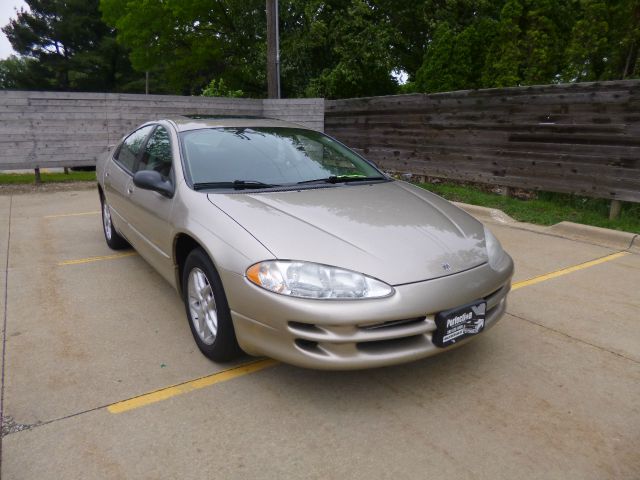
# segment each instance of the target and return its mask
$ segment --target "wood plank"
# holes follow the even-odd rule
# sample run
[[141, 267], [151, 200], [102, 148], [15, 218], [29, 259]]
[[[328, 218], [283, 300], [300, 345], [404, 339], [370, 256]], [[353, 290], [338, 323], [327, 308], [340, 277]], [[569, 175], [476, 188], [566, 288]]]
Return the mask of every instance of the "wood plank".
[[640, 202], [640, 81], [625, 81], [572, 85], [565, 85], [455, 92], [431, 95], [420, 94], [326, 101], [325, 129], [328, 133], [362, 152], [365, 156], [383, 167], [420, 174], [495, 183], [509, 186], [578, 193]]

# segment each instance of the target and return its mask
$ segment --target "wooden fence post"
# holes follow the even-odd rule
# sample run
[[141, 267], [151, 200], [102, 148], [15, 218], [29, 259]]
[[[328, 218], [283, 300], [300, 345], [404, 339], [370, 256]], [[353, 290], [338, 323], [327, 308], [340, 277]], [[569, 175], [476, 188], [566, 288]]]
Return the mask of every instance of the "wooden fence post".
[[35, 168], [34, 170], [35, 174], [35, 184], [40, 185], [42, 182], [40, 174], [40, 170], [39, 168]]
[[621, 212], [622, 202], [618, 200], [612, 200], [611, 202], [609, 215], [609, 219], [612, 220], [619, 218]]

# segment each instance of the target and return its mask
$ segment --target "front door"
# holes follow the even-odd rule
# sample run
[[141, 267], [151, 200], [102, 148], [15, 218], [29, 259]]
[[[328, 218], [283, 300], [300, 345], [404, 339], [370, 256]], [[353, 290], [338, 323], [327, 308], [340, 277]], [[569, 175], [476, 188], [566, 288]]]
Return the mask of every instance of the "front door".
[[[132, 186], [129, 197], [130, 205], [130, 223], [135, 230], [134, 234], [140, 239], [135, 244], [137, 251], [164, 276], [169, 282], [174, 282], [174, 270], [172, 258], [173, 238], [173, 230], [170, 223], [170, 217], [174, 200], [154, 191], [147, 190]], [[175, 178], [170, 135], [166, 128], [158, 125], [149, 138], [141, 155], [135, 171], [154, 170], [160, 173], [164, 179], [169, 180], [175, 185]]]
[[132, 240], [130, 196], [133, 191], [133, 173], [137, 159], [142, 152], [146, 139], [153, 129], [153, 126], [146, 126], [135, 131], [126, 138], [106, 166], [104, 183], [107, 202], [110, 207], [112, 219], [117, 230], [131, 242]]

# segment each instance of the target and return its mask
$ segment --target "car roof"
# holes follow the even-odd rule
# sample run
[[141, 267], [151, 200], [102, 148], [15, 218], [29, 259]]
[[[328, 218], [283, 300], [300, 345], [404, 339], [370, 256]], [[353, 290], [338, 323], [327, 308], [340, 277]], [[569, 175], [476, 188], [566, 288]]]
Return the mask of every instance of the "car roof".
[[221, 127], [268, 127], [297, 128], [308, 129], [307, 127], [297, 124], [280, 120], [261, 117], [241, 116], [232, 116], [194, 115], [187, 116], [179, 116], [167, 118], [166, 120], [173, 122], [179, 132], [204, 128]]

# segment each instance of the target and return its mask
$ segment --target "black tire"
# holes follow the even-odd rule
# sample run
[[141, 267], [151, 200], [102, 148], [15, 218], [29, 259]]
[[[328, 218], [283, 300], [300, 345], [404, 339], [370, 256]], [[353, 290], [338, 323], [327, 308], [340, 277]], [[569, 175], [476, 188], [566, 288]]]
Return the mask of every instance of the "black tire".
[[114, 250], [122, 250], [130, 247], [129, 243], [117, 232], [111, 219], [110, 209], [104, 197], [101, 194], [101, 207], [103, 231], [107, 245]]
[[[204, 355], [213, 361], [222, 362], [231, 360], [241, 355], [242, 351], [238, 345], [226, 296], [219, 276], [213, 264], [207, 254], [199, 247], [190, 252], [186, 259], [182, 273], [182, 285], [183, 299], [190, 328], [197, 346]], [[203, 314], [207, 304], [211, 305], [211, 298], [213, 302], [213, 307], [215, 311], [216, 331], [212, 332], [212, 314]], [[193, 289], [190, 289], [190, 276]], [[200, 275], [204, 275], [204, 283]], [[200, 292], [198, 296], [195, 291]]]

